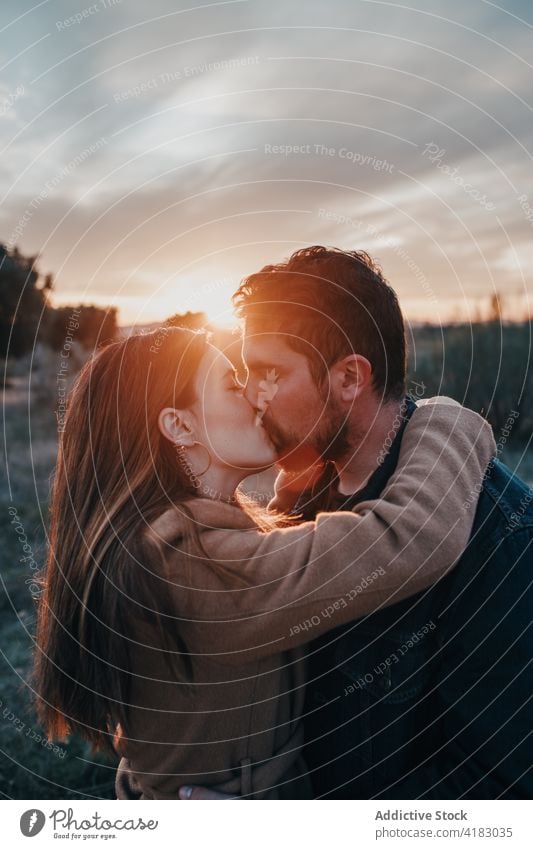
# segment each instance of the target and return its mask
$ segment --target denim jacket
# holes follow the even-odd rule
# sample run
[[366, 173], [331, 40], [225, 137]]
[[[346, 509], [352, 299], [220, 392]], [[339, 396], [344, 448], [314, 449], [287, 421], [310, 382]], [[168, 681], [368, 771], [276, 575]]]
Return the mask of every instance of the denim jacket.
[[[533, 491], [495, 457], [488, 468], [479, 499], [476, 492], [464, 508], [477, 511], [469, 545], [456, 567], [443, 580], [416, 596], [326, 634], [310, 645], [304, 751], [316, 797], [336, 798], [431, 799], [533, 798]], [[403, 423], [385, 460], [361, 491], [334, 503], [334, 509], [350, 509], [361, 500], [378, 497], [395, 469], [404, 428], [416, 405], [408, 396]]]

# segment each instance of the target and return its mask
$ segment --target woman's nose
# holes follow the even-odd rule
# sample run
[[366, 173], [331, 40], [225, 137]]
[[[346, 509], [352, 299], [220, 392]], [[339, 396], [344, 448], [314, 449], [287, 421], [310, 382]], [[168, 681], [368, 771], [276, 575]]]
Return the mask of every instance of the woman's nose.
[[248, 379], [245, 384], [244, 389], [244, 396], [250, 405], [257, 411], [257, 405], [258, 395], [257, 388], [254, 386], [252, 380]]

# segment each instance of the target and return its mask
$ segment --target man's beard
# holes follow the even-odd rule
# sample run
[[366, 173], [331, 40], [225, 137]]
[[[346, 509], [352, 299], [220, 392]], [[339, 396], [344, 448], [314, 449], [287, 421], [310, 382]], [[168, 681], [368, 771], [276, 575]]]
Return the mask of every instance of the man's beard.
[[301, 469], [307, 467], [320, 460], [334, 461], [344, 457], [350, 450], [351, 445], [348, 437], [349, 429], [347, 418], [343, 411], [335, 407], [331, 407], [324, 413], [318, 425], [305, 440], [300, 440], [294, 432], [285, 431], [272, 421], [268, 413], [264, 417], [263, 422], [269, 436], [277, 452], [280, 465], [288, 469]]
[[314, 446], [324, 460], [334, 461], [339, 459], [346, 455], [350, 449], [349, 432], [349, 428], [346, 414], [340, 409], [336, 407], [330, 407], [327, 414], [324, 418], [322, 425], [317, 431], [314, 441]]

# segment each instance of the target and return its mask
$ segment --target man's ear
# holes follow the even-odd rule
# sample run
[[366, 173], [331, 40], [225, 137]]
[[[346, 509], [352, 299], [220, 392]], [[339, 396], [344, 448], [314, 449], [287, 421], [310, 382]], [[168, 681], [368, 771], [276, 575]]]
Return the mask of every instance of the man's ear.
[[194, 434], [191, 417], [187, 411], [179, 410], [175, 408], [167, 407], [161, 410], [158, 417], [158, 425], [162, 434], [173, 443], [191, 448], [194, 443]]
[[372, 384], [372, 366], [368, 359], [361, 355], [357, 354], [352, 354], [340, 360], [331, 367], [331, 381], [339, 400], [345, 403], [352, 403], [360, 397]]

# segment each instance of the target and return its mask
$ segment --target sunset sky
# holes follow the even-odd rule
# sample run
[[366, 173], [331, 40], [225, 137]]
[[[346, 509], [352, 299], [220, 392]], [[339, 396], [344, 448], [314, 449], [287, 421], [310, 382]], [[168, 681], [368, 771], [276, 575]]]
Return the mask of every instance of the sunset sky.
[[232, 323], [230, 296], [242, 276], [309, 243], [366, 249], [380, 261], [409, 318], [435, 321], [472, 317], [498, 290], [509, 318], [529, 313], [533, 240], [533, 5], [525, 0], [511, 0], [500, 6], [483, 0], [398, 3], [373, 0], [232, 0], [212, 3], [127, 0], [41, 0], [3, 0], [0, 9], [0, 241], [40, 257], [40, 268], [56, 276], [54, 303], [117, 304], [122, 324], [145, 323], [180, 311], [204, 309], [215, 322]]

